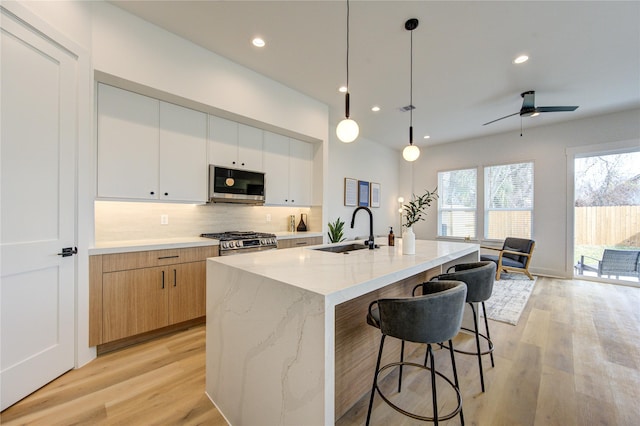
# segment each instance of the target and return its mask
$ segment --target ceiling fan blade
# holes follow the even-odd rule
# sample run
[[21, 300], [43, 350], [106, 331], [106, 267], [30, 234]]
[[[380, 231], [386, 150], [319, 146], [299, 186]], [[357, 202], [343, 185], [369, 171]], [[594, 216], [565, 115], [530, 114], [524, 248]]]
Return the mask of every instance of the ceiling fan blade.
[[535, 91], [526, 91], [528, 92], [524, 92], [520, 95], [523, 97], [522, 111], [523, 110], [531, 109], [535, 107]]
[[572, 111], [576, 110], [579, 106], [542, 106], [544, 107], [539, 107], [535, 108], [535, 111], [540, 113], [547, 112], [557, 112]]
[[491, 121], [483, 124], [483, 126], [490, 124], [503, 119], [516, 115], [520, 114], [520, 112], [517, 112], [512, 114], [496, 119]]

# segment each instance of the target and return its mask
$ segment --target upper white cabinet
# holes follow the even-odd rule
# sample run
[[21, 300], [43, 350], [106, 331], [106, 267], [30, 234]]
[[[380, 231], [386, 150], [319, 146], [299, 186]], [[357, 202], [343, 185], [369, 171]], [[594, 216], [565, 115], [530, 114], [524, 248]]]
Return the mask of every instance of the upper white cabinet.
[[254, 171], [263, 171], [263, 130], [214, 116], [209, 116], [209, 164], [237, 169], [242, 169]]
[[287, 205], [308, 206], [312, 204], [313, 154], [313, 146], [309, 143], [290, 138], [277, 134], [264, 131], [264, 163], [266, 195], [266, 204], [275, 205]]
[[207, 147], [207, 114], [168, 103], [160, 102], [160, 194], [160, 198], [175, 201], [190, 201], [205, 202], [207, 198], [208, 168], [206, 151]]
[[98, 84], [98, 197], [150, 200], [180, 201], [204, 203], [207, 197], [207, 118], [206, 114], [103, 84]]

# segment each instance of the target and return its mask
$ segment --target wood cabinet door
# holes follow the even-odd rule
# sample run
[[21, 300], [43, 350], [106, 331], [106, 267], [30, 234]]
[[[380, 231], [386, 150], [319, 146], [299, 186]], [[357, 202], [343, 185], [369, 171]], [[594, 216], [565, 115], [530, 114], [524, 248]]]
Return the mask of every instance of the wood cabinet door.
[[159, 147], [158, 135], [159, 117], [159, 101], [145, 96], [103, 84], [98, 84], [97, 105], [98, 114], [97, 121], [98, 143], [98, 197], [142, 199], [158, 199]]
[[159, 199], [170, 201], [187, 201], [205, 203], [207, 198], [207, 181], [208, 167], [206, 155], [207, 151], [207, 114], [165, 102], [160, 102], [160, 135], [159, 142], [160, 150]]
[[170, 287], [169, 308], [169, 324], [173, 324], [204, 316], [206, 313], [206, 299], [205, 295], [206, 283], [206, 261], [194, 262], [174, 265], [167, 267], [169, 276]]
[[168, 300], [170, 279], [168, 267], [156, 267], [114, 272], [103, 274], [103, 334], [104, 342], [111, 341], [156, 329], [168, 325]]

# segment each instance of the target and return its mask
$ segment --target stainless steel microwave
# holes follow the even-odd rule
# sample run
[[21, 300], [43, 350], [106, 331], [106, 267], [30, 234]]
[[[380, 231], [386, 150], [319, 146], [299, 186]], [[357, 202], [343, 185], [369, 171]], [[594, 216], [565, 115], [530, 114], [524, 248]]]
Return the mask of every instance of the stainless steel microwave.
[[210, 202], [242, 203], [249, 204], [264, 204], [265, 198], [265, 177], [264, 173], [244, 170], [232, 169], [213, 165], [209, 165], [209, 198]]

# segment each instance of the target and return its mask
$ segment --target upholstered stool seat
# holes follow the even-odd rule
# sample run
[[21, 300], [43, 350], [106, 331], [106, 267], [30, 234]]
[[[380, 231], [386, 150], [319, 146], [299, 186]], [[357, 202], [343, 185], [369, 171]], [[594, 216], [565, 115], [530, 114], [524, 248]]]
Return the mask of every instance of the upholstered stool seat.
[[[465, 283], [458, 281], [438, 281], [429, 284], [423, 296], [388, 299], [380, 299], [371, 303], [367, 317], [368, 324], [379, 328], [382, 334], [373, 381], [366, 424], [370, 423], [374, 399], [376, 392], [390, 406], [397, 411], [412, 418], [425, 421], [431, 421], [437, 424], [441, 420], [448, 420], [459, 414], [463, 425], [464, 421], [462, 409], [462, 401], [455, 362], [452, 339], [460, 330], [467, 289]], [[401, 408], [392, 402], [381, 390], [378, 385], [378, 376], [389, 368], [411, 366], [430, 371], [432, 392], [433, 416], [415, 414]], [[380, 366], [386, 336], [396, 338], [405, 341], [427, 344], [427, 358], [430, 358], [430, 365], [405, 362], [401, 357], [401, 361]], [[447, 414], [438, 415], [436, 376], [441, 377], [455, 390], [458, 402], [457, 407]], [[449, 342], [454, 381], [452, 381], [440, 372], [435, 371], [432, 343]]]
[[[480, 374], [480, 379], [482, 392], [485, 392], [484, 376], [482, 360], [482, 356], [489, 354], [491, 359], [491, 366], [495, 366], [493, 354], [494, 346], [491, 340], [485, 306], [485, 301], [491, 297], [496, 271], [496, 264], [490, 261], [482, 261], [455, 265], [449, 268], [448, 272], [433, 278], [432, 281], [419, 285], [414, 288], [414, 295], [416, 290], [422, 287], [423, 291], [435, 281], [443, 280], [447, 281], [454, 280], [461, 281], [465, 283], [467, 287], [467, 292], [466, 301], [471, 308], [473, 316], [474, 326], [473, 330], [463, 327], [460, 328], [474, 334], [476, 342], [476, 351], [472, 352], [455, 349], [455, 352], [477, 356]], [[481, 303], [483, 311], [485, 325], [486, 335], [479, 333], [477, 314], [474, 303]], [[488, 348], [488, 350], [481, 350], [480, 339], [486, 340]]]

